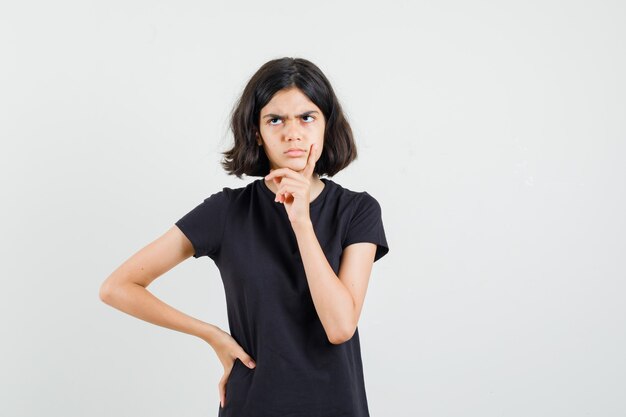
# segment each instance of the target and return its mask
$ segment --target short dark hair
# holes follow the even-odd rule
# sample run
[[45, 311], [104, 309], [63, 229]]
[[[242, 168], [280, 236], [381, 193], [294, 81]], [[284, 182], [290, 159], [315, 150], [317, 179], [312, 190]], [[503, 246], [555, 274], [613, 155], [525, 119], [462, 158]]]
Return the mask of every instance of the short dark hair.
[[357, 151], [351, 128], [328, 79], [316, 65], [306, 59], [300, 58], [283, 57], [279, 59], [270, 60], [261, 66], [248, 82], [230, 114], [230, 125], [234, 138], [234, 147], [222, 153], [225, 157], [221, 163], [229, 175], [235, 175], [239, 178], [244, 174], [250, 176], [266, 176], [270, 170], [269, 161], [262, 146], [258, 146], [255, 134], [260, 133], [259, 121], [260, 110], [271, 100], [275, 93], [281, 90], [296, 87], [321, 109], [325, 120], [324, 143], [322, 154], [316, 164], [314, 172], [320, 175], [332, 176], [346, 167], [357, 158]]

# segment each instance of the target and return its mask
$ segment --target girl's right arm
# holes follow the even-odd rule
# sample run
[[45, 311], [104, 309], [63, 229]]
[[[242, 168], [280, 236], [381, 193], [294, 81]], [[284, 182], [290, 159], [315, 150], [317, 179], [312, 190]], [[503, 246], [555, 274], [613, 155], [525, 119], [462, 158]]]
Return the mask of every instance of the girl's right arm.
[[199, 337], [211, 345], [224, 367], [225, 373], [218, 385], [222, 404], [224, 400], [224, 387], [235, 360], [239, 358], [247, 367], [254, 368], [248, 364], [254, 361], [243, 349], [230, 334], [213, 325], [194, 318], [166, 304], [146, 289], [150, 283], [186, 259], [193, 255], [194, 249], [190, 241], [177, 226], [172, 226], [167, 232], [134, 254], [124, 262], [101, 284], [99, 298], [105, 303], [121, 311], [153, 324]]
[[192, 255], [193, 249], [190, 242], [176, 226], [172, 226], [166, 233], [134, 254], [117, 268], [101, 285], [99, 295], [103, 302], [119, 310], [145, 321], [164, 327], [199, 337], [212, 345], [220, 335], [220, 331], [217, 327], [196, 319], [185, 314], [164, 303], [147, 290], [150, 283]]

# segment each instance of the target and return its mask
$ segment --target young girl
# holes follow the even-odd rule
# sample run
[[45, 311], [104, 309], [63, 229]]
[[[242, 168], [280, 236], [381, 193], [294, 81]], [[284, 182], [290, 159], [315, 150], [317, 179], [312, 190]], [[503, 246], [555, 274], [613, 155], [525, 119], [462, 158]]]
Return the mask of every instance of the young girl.
[[[148, 322], [196, 336], [210, 344], [224, 367], [224, 374], [218, 384], [220, 399], [218, 416], [369, 417], [360, 349], [358, 324], [373, 263], [388, 252], [380, 206], [376, 199], [365, 191], [352, 191], [321, 175], [332, 176], [349, 165], [358, 156], [351, 129], [328, 80], [316, 65], [302, 58], [283, 58], [266, 62], [250, 79], [230, 116], [235, 145], [224, 154], [223, 168], [231, 175], [261, 177], [240, 188], [225, 188], [211, 195], [181, 218], [162, 236], [129, 258], [103, 284], [99, 295], [105, 303]], [[146, 289], [152, 281], [190, 256], [212, 258], [219, 270], [225, 291], [230, 334], [215, 326], [184, 314], [159, 300]]]

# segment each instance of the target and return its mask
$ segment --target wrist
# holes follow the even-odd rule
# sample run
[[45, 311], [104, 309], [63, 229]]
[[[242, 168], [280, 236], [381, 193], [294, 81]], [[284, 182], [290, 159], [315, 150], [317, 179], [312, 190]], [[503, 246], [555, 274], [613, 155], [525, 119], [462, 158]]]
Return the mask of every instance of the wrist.
[[291, 223], [292, 228], [296, 234], [302, 231], [306, 231], [313, 230], [313, 226], [311, 220], [309, 219], [305, 219], [307, 220], [293, 221]]
[[219, 342], [224, 331], [218, 327], [209, 323], [204, 323], [204, 324], [200, 333], [198, 336], [199, 337], [213, 347]]

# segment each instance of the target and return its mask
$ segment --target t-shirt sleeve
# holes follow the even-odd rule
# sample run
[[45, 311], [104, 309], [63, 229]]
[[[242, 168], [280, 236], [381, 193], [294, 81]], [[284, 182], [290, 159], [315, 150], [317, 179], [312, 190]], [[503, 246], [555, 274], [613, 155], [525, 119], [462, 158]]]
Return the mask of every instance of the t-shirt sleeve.
[[342, 246], [344, 248], [352, 243], [363, 242], [370, 242], [377, 245], [374, 262], [388, 253], [389, 249], [386, 238], [383, 224], [381, 207], [377, 200], [365, 191], [360, 196], [355, 198], [359, 201], [355, 201], [356, 206], [353, 212], [352, 217], [348, 224], [348, 228]]
[[225, 187], [223, 190], [215, 193], [208, 197], [176, 222], [175, 225], [182, 231], [192, 244], [195, 251], [193, 255], [196, 259], [203, 256], [208, 256], [214, 260], [220, 249], [226, 221], [229, 205], [229, 195]]

